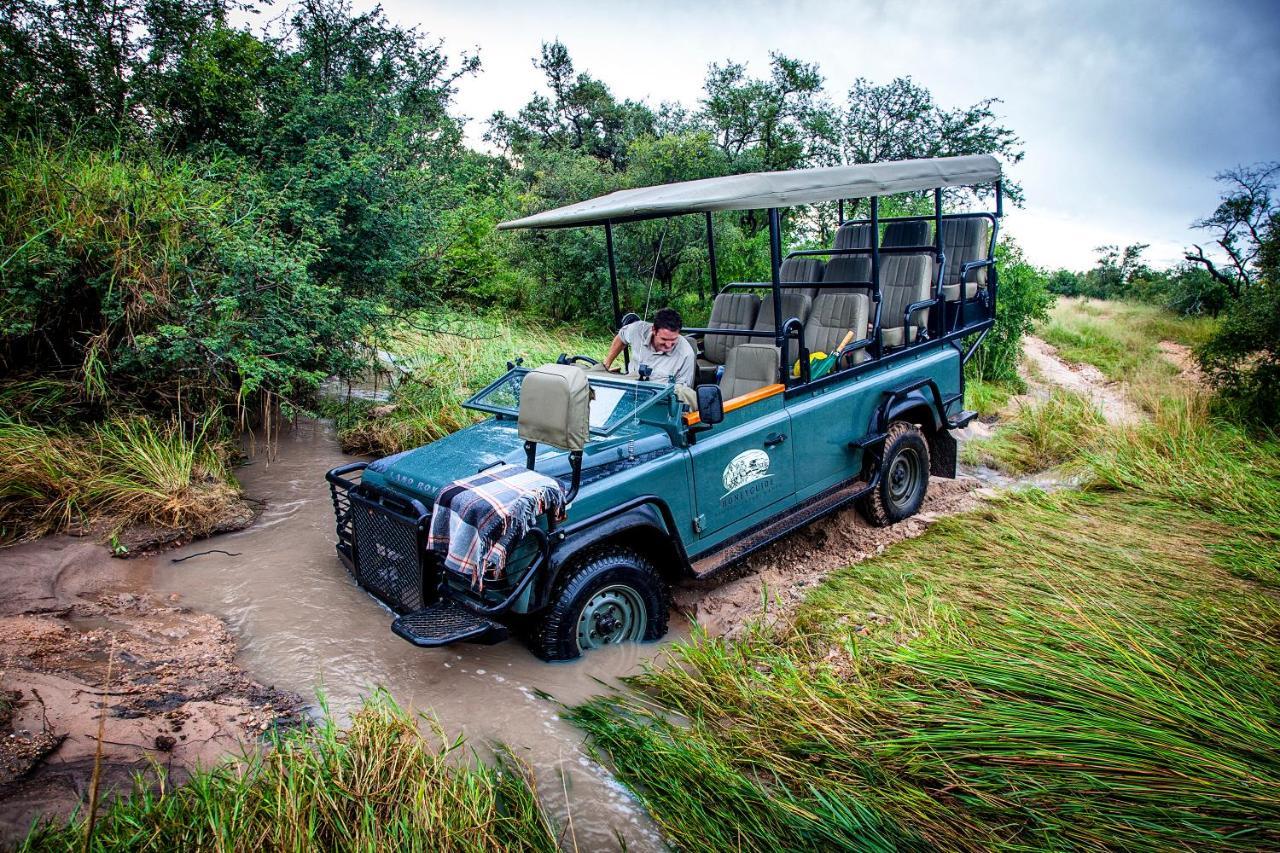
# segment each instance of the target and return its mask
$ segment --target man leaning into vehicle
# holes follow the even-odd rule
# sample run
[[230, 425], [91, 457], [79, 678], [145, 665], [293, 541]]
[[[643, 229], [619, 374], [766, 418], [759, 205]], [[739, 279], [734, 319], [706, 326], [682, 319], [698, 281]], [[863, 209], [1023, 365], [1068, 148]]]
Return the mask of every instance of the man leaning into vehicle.
[[652, 369], [651, 381], [666, 382], [672, 379], [678, 385], [693, 388], [696, 372], [696, 354], [689, 341], [681, 335], [682, 319], [677, 311], [668, 306], [655, 312], [652, 322], [636, 321], [621, 328], [613, 340], [603, 364], [604, 368], [611, 371], [613, 362], [625, 346], [630, 346], [629, 375], [638, 375], [639, 367], [642, 363]]

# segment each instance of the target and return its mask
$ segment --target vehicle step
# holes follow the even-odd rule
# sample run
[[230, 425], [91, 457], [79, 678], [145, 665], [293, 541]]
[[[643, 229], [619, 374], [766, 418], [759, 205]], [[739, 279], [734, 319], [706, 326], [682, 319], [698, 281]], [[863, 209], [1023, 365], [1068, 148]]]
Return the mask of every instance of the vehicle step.
[[968, 426], [971, 421], [978, 416], [978, 412], [969, 410], [962, 411], [962, 412], [948, 424], [948, 429], [962, 429]]
[[722, 571], [739, 562], [754, 552], [792, 532], [822, 517], [841, 509], [868, 490], [868, 484], [861, 479], [839, 485], [814, 497], [782, 516], [767, 523], [748, 530], [723, 548], [695, 560], [692, 566], [695, 577], [701, 579]]
[[497, 643], [507, 638], [508, 630], [505, 625], [471, 612], [452, 599], [444, 599], [428, 607], [399, 616], [392, 624], [393, 632], [414, 645], [422, 647], [437, 647], [465, 641], [485, 643]]

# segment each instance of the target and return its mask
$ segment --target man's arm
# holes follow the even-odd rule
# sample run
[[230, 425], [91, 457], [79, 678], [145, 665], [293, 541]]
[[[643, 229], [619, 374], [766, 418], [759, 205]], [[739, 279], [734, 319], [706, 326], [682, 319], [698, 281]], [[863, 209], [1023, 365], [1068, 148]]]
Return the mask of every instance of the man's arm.
[[625, 346], [620, 334], [615, 335], [611, 343], [608, 353], [605, 358], [603, 364], [606, 369], [611, 369], [612, 363], [622, 351]]

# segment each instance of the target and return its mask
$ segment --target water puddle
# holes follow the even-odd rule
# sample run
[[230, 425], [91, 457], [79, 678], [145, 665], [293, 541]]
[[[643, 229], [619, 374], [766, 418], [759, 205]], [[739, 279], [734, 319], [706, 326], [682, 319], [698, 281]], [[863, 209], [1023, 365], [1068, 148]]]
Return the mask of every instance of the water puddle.
[[[535, 767], [541, 796], [565, 827], [570, 807], [577, 848], [618, 849], [620, 840], [633, 850], [664, 849], [659, 834], [639, 805], [584, 750], [582, 733], [558, 717], [557, 706], [539, 695], [546, 692], [560, 702], [576, 703], [599, 693], [658, 653], [661, 644], [622, 646], [596, 651], [577, 663], [549, 665], [538, 660], [515, 640], [493, 646], [460, 645], [436, 650], [416, 648], [390, 633], [391, 615], [355, 585], [336, 556], [332, 505], [323, 474], [327, 469], [352, 459], [340, 453], [332, 428], [326, 422], [308, 421], [280, 439], [277, 455], [268, 463], [263, 453], [237, 473], [249, 496], [267, 501], [261, 520], [246, 530], [195, 543], [154, 560], [154, 588], [179, 593], [186, 605], [223, 616], [239, 639], [240, 663], [259, 681], [309, 696], [322, 689], [334, 713], [346, 718], [375, 686], [385, 687], [399, 702], [436, 715], [449, 735], [464, 734], [479, 753], [500, 741]], [[674, 612], [669, 639], [687, 635], [688, 625]], [[170, 561], [215, 548], [235, 554], [209, 553], [177, 564]]]

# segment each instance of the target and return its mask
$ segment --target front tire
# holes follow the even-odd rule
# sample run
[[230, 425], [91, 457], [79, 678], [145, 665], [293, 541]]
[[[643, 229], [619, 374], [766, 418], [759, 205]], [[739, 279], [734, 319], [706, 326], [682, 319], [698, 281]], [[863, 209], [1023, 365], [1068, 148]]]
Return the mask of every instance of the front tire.
[[866, 519], [875, 526], [887, 526], [916, 514], [923, 502], [927, 492], [930, 468], [928, 444], [919, 428], [907, 422], [895, 421], [890, 426], [882, 448], [880, 481], [875, 488], [862, 499], [860, 505]]
[[662, 639], [667, 630], [669, 593], [666, 585], [649, 559], [629, 547], [608, 547], [589, 554], [566, 570], [557, 585], [557, 591], [549, 608], [537, 617], [533, 625], [528, 644], [535, 655], [546, 661], [576, 660], [585, 652], [605, 645]]

